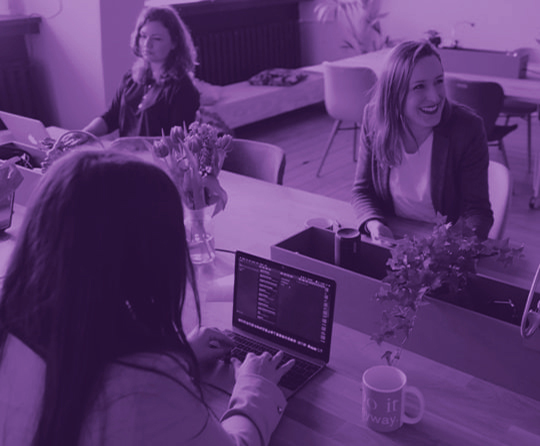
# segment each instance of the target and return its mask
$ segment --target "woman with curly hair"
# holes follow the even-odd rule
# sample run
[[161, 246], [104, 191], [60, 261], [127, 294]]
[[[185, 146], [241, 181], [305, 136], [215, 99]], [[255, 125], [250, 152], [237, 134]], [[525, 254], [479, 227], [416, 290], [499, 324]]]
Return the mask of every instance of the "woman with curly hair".
[[192, 79], [197, 60], [196, 52], [188, 29], [175, 10], [171, 7], [144, 7], [137, 20], [136, 25], [131, 37], [131, 48], [137, 58], [132, 68], [126, 73], [109, 109], [101, 116], [96, 118], [83, 129], [99, 137], [117, 130], [120, 136], [161, 136], [163, 132], [168, 135], [172, 126], [188, 125], [195, 120], [195, 116], [200, 104], [200, 95], [193, 83]]

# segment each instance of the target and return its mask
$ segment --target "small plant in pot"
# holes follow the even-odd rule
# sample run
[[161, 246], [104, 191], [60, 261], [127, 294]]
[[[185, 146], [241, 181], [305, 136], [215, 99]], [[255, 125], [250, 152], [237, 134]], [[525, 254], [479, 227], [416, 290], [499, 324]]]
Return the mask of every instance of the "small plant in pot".
[[414, 326], [418, 308], [425, 304], [424, 296], [430, 295], [450, 301], [463, 298], [463, 292], [476, 273], [478, 258], [494, 256], [505, 265], [509, 265], [522, 255], [523, 247], [515, 248], [511, 247], [508, 240], [479, 240], [472, 229], [462, 220], [453, 225], [446, 222], [444, 217], [439, 216], [430, 236], [414, 237], [407, 236], [397, 241], [391, 249], [391, 256], [387, 263], [388, 271], [381, 287], [375, 297], [384, 307], [378, 332], [371, 336], [379, 345], [384, 341], [393, 341], [398, 347], [396, 351], [387, 350], [382, 356], [389, 365], [394, 365], [399, 359], [402, 347], [409, 337]]

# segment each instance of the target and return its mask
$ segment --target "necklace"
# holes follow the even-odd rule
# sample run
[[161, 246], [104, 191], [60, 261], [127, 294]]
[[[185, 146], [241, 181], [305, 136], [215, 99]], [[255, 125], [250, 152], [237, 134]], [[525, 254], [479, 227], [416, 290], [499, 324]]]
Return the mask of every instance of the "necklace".
[[145, 84], [143, 89], [144, 93], [138, 106], [138, 107], [139, 112], [146, 104], [147, 100], [147, 98], [151, 90], [154, 85], [154, 81]]

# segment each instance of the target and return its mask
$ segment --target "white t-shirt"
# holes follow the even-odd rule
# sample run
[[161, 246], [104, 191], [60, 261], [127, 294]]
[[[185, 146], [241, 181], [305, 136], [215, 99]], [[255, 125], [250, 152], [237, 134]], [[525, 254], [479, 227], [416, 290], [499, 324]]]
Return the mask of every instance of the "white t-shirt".
[[404, 153], [402, 163], [398, 166], [392, 168], [390, 172], [390, 191], [393, 198], [394, 209], [397, 216], [422, 221], [431, 222], [435, 221], [436, 213], [433, 206], [431, 194], [431, 161], [433, 141], [433, 132], [428, 137], [421, 145], [416, 153], [412, 154]]

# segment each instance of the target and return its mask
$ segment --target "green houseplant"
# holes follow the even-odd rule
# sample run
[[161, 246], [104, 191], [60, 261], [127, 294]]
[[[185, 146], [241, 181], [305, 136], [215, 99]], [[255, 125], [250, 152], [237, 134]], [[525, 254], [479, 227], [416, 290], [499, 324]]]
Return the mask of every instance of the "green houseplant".
[[345, 34], [344, 38], [343, 47], [363, 53], [379, 50], [389, 43], [389, 38], [383, 35], [380, 20], [389, 13], [380, 13], [380, 0], [322, 0], [315, 6], [314, 10], [316, 17], [320, 22], [337, 21], [343, 28]]
[[398, 346], [396, 351], [386, 350], [382, 356], [390, 366], [399, 359], [402, 347], [409, 337], [414, 326], [418, 310], [425, 302], [423, 298], [427, 295], [438, 295], [450, 301], [464, 291], [471, 278], [475, 276], [477, 260], [482, 257], [494, 256], [505, 265], [513, 263], [515, 259], [522, 256], [523, 246], [518, 248], [511, 247], [508, 240], [479, 240], [470, 227], [461, 221], [453, 225], [446, 222], [444, 217], [439, 216], [432, 232], [429, 236], [415, 237], [407, 236], [397, 241], [391, 249], [391, 256], [387, 263], [388, 270], [381, 287], [375, 297], [384, 307], [378, 332], [371, 336], [379, 345], [384, 341], [394, 341]]

